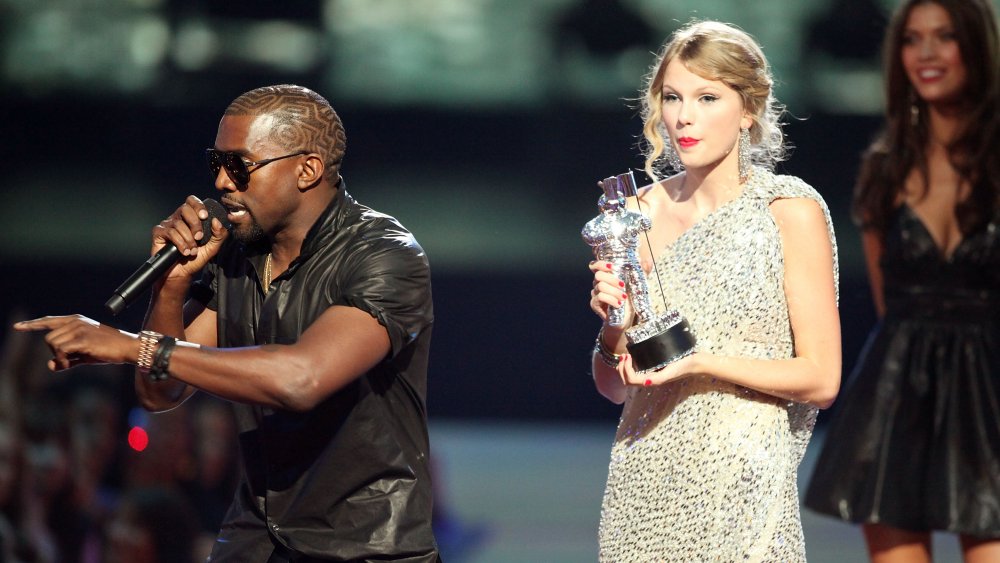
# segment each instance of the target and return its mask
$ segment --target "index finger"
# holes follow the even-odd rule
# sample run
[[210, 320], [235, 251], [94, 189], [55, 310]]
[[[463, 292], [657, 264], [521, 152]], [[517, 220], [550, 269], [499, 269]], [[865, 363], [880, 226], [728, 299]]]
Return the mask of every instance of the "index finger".
[[199, 221], [207, 219], [209, 214], [202, 200], [194, 195], [190, 195], [185, 199], [185, 204], [190, 207], [195, 211]]
[[193, 195], [189, 195], [186, 199], [184, 205], [179, 209], [182, 218], [187, 225], [192, 237], [200, 247], [202, 243], [200, 241], [204, 238], [211, 236], [212, 232], [205, 232], [206, 221], [209, 217], [209, 213], [201, 199]]
[[74, 317], [56, 316], [47, 316], [45, 317], [16, 322], [12, 325], [14, 330], [22, 332], [29, 331], [49, 330], [57, 328], [64, 325]]

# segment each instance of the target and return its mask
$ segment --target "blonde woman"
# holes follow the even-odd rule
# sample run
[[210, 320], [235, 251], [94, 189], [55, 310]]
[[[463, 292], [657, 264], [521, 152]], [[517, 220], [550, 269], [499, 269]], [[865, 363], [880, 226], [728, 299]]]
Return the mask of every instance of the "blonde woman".
[[[805, 561], [805, 551], [797, 501], [796, 470], [812, 431], [817, 410], [831, 405], [838, 391], [841, 371], [836, 246], [826, 204], [815, 190], [797, 178], [772, 174], [771, 167], [782, 155], [782, 138], [769, 68], [761, 49], [749, 35], [724, 23], [704, 21], [686, 25], [669, 39], [654, 64], [644, 92], [644, 135], [648, 143], [646, 171], [658, 179], [665, 163], [676, 172], [640, 190], [628, 205], [650, 215], [649, 247], [641, 246], [641, 259], [650, 272], [650, 293], [655, 307], [676, 309], [687, 319], [698, 340], [695, 352], [647, 376], [636, 375], [621, 327], [601, 326], [594, 352], [593, 373], [597, 389], [612, 402], [625, 404], [611, 456], [599, 532], [601, 561]], [[590, 306], [605, 321], [610, 307], [630, 307], [622, 281], [606, 262], [591, 263], [595, 281]]]

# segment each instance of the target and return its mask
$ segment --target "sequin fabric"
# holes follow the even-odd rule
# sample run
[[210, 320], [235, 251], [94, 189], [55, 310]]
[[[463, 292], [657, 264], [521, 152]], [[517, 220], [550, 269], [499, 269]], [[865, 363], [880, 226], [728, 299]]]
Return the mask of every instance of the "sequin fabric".
[[[669, 384], [630, 389], [612, 450], [599, 530], [601, 562], [685, 562], [806, 561], [800, 518], [795, 474], [815, 424], [817, 409], [707, 377], [693, 377]], [[651, 299], [659, 312], [674, 308], [687, 318], [698, 339], [697, 350], [725, 356], [783, 359], [793, 356], [793, 343], [783, 285], [782, 240], [768, 204], [781, 198], [809, 198], [819, 203], [825, 215], [834, 251], [834, 272], [837, 277], [836, 247], [829, 212], [819, 193], [796, 177], [776, 175], [755, 167], [740, 196], [713, 211], [663, 250], [656, 260], [657, 276], [649, 274]]]

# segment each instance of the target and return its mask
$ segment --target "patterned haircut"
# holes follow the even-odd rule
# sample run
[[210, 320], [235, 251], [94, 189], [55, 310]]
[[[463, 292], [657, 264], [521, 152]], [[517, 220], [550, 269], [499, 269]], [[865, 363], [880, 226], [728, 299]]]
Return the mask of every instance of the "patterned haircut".
[[325, 165], [330, 172], [330, 179], [335, 185], [346, 148], [346, 136], [342, 122], [327, 100], [312, 90], [297, 85], [283, 84], [258, 88], [245, 93], [233, 101], [225, 111], [226, 116], [251, 116], [268, 115], [275, 118], [275, 125], [269, 134], [269, 140], [290, 151], [301, 150], [314, 151], [321, 155]]

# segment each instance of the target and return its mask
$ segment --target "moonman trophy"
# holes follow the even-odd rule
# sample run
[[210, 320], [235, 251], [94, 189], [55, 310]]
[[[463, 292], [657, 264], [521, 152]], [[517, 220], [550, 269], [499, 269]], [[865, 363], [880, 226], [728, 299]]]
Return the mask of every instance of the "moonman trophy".
[[[636, 316], [635, 325], [626, 330], [627, 348], [637, 373], [641, 375], [657, 370], [693, 352], [696, 340], [687, 322], [677, 311], [667, 309], [664, 314], [656, 315], [650, 304], [649, 287], [639, 259], [639, 236], [652, 227], [652, 220], [643, 213], [626, 209], [626, 197], [637, 195], [633, 172], [629, 172], [605, 179], [602, 183], [604, 193], [598, 203], [601, 214], [587, 223], [582, 232], [583, 240], [594, 248], [594, 253], [598, 260], [610, 262], [624, 283]], [[621, 327], [625, 322], [623, 307], [608, 307], [608, 325]]]

